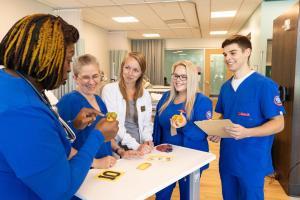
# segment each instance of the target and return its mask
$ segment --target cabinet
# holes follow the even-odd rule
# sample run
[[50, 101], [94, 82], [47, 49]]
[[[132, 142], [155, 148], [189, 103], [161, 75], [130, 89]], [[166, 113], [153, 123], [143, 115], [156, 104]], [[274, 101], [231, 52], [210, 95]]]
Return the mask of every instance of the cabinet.
[[285, 121], [285, 128], [282, 133], [276, 134], [273, 149], [273, 158], [275, 169], [278, 175], [278, 180], [288, 195], [293, 196], [300, 196], [300, 37], [299, 14], [299, 2], [287, 12], [283, 14], [274, 20], [273, 27], [272, 54], [272, 79], [278, 83], [278, 84], [287, 88], [287, 97], [286, 102], [283, 103], [286, 110]]

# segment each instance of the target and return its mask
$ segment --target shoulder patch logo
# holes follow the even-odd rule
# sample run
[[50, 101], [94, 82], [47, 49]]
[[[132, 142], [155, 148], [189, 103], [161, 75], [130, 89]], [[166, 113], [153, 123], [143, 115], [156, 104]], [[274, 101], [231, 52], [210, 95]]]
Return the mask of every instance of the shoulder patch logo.
[[206, 113], [206, 117], [207, 119], [211, 119], [212, 118], [212, 114], [211, 111], [207, 111]]
[[279, 96], [275, 96], [274, 99], [274, 103], [278, 106], [282, 106], [282, 103]]

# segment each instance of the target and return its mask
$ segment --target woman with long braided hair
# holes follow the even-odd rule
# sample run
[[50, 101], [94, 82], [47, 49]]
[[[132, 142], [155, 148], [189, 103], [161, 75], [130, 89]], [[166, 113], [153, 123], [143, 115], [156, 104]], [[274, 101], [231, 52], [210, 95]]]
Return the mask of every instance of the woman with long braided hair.
[[[118, 130], [118, 122], [109, 122], [104, 119], [99, 121], [78, 153], [69, 160], [71, 148], [70, 140], [74, 139], [74, 133], [67, 123], [60, 119], [50, 105], [48, 100], [44, 93], [44, 89], [54, 89], [65, 83], [70, 67], [70, 63], [74, 54], [74, 45], [80, 37], [77, 29], [65, 22], [62, 18], [47, 14], [35, 14], [23, 18], [13, 25], [0, 43], [0, 65], [5, 66], [0, 71], [0, 199], [71, 199], [82, 183], [101, 144], [113, 138]], [[83, 108], [73, 121], [68, 122], [76, 131], [84, 128], [95, 119], [98, 112], [92, 109]]]

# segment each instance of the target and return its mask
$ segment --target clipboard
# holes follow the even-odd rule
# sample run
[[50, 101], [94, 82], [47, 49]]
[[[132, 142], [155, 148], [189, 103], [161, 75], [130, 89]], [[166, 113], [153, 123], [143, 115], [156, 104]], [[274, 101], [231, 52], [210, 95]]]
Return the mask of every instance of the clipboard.
[[211, 120], [195, 121], [194, 123], [208, 135], [213, 135], [218, 136], [222, 138], [231, 138], [231, 137], [228, 133], [224, 131], [224, 128], [227, 126], [232, 126], [233, 124], [230, 119], [221, 119], [219, 120]]

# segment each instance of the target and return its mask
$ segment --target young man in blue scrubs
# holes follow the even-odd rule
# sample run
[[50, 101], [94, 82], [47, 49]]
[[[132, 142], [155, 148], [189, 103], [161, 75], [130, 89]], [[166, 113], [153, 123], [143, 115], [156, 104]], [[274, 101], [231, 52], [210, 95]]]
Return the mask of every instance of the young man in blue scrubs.
[[[252, 70], [248, 64], [252, 49], [251, 42], [246, 36], [236, 35], [225, 40], [222, 45], [224, 57], [229, 70], [234, 73], [233, 77], [224, 83], [221, 89], [215, 111], [221, 114], [224, 119], [230, 119], [234, 124], [233, 126], [224, 128], [233, 138], [222, 138], [221, 142], [219, 167], [222, 184], [222, 191], [224, 200], [264, 200], [264, 177], [273, 172], [271, 153], [272, 144], [275, 134], [283, 130], [284, 126], [284, 120], [283, 116], [284, 110], [282, 103], [279, 97], [278, 86], [270, 79]], [[210, 140], [217, 142], [221, 139], [214, 135]]]

